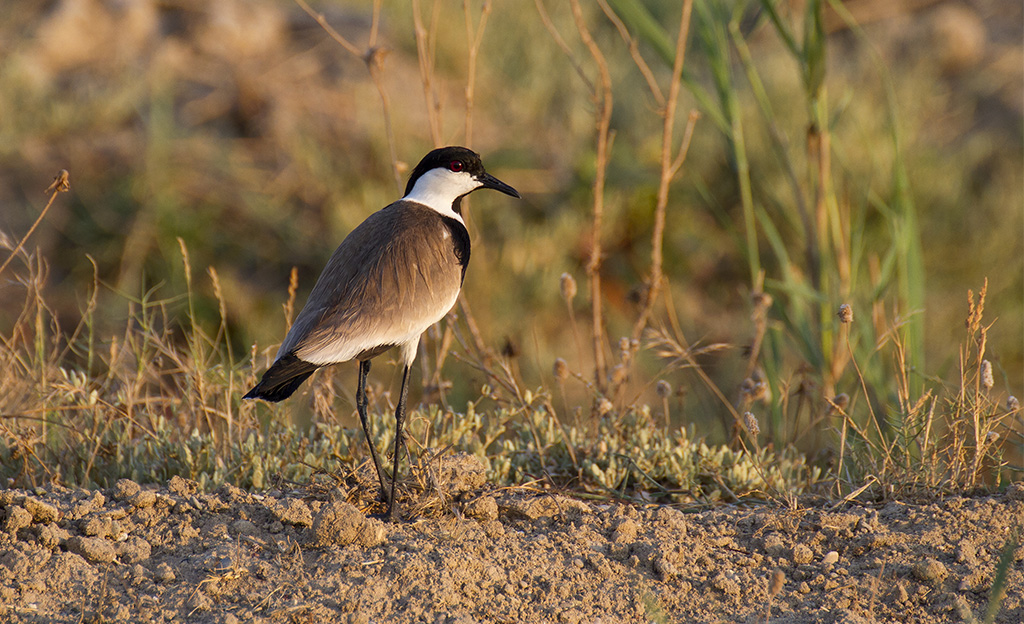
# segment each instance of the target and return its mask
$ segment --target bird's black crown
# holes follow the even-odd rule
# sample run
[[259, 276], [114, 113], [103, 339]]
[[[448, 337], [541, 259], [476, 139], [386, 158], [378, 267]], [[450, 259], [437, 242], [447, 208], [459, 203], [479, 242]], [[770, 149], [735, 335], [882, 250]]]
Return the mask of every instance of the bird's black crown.
[[410, 174], [405, 192], [406, 196], [411, 192], [417, 180], [428, 171], [437, 168], [451, 169], [452, 163], [460, 163], [461, 170], [466, 172], [478, 178], [485, 172], [480, 156], [475, 152], [465, 147], [450, 146], [435, 149], [424, 156]]

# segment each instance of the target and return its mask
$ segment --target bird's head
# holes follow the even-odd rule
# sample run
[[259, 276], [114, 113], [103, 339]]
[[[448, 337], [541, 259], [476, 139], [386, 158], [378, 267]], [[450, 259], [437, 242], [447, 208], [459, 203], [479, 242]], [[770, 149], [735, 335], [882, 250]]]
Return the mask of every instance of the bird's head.
[[478, 154], [466, 148], [452, 146], [431, 150], [414, 168], [407, 183], [405, 199], [428, 205], [442, 212], [454, 211], [458, 214], [458, 200], [477, 189], [486, 188], [496, 190], [516, 198], [520, 198], [519, 193], [512, 187], [487, 173]]

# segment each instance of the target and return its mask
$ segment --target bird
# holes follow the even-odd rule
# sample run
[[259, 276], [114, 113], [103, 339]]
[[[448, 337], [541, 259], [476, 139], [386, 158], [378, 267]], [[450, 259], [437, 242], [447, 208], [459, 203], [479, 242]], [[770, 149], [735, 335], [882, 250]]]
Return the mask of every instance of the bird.
[[[346, 236], [326, 263], [303, 308], [288, 331], [272, 364], [243, 398], [279, 402], [291, 396], [317, 369], [352, 360], [358, 360], [356, 407], [379, 480], [381, 499], [387, 501], [387, 518], [397, 522], [396, 488], [410, 374], [422, 333], [453, 309], [461, 290], [470, 257], [470, 238], [462, 213], [461, 199], [479, 189], [492, 189], [518, 199], [522, 196], [511, 186], [486, 173], [479, 154], [465, 147], [447, 146], [429, 151], [411, 172], [403, 197], [372, 214]], [[390, 491], [370, 431], [367, 412], [366, 381], [372, 358], [396, 348], [403, 368], [401, 387], [395, 413], [396, 429]]]

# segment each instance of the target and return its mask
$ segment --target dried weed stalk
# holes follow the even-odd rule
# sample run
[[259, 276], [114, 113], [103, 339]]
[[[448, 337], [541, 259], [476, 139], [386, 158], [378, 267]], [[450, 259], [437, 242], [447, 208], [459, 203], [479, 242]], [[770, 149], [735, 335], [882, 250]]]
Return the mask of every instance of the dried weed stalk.
[[348, 52], [365, 64], [379, 95], [394, 179], [398, 190], [403, 189], [402, 173], [398, 157], [391, 117], [390, 104], [382, 79], [383, 63], [390, 50], [386, 47], [377, 45], [382, 0], [374, 0], [370, 33], [366, 48], [362, 50], [339, 33], [327, 22], [323, 14], [316, 12], [303, 0], [294, 0], [298, 5], [323, 28], [325, 32]]
[[534, 0], [543, 24], [556, 42], [569, 57], [572, 64], [586, 84], [595, 107], [596, 147], [596, 157], [591, 218], [591, 234], [589, 254], [586, 269], [590, 290], [592, 343], [594, 362], [594, 382], [599, 393], [604, 394], [607, 386], [606, 343], [603, 316], [603, 306], [600, 271], [602, 260], [602, 237], [605, 183], [612, 138], [610, 128], [613, 98], [611, 77], [604, 54], [591, 35], [578, 0], [570, 0], [570, 7], [574, 22], [581, 41], [586, 48], [597, 69], [598, 79], [596, 84], [587, 78], [582, 66], [553, 23], [542, 0]]

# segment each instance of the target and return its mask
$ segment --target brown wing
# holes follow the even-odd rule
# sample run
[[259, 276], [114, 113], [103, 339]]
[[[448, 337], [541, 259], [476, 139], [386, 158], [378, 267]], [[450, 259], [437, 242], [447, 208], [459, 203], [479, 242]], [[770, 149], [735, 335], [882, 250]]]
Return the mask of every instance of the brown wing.
[[322, 365], [345, 361], [361, 355], [369, 357], [389, 347], [416, 340], [425, 329], [442, 318], [454, 304], [461, 287], [464, 260], [468, 261], [468, 236], [463, 225], [419, 204], [399, 201], [373, 214], [348, 235], [329, 260], [278, 353], [278, 358], [292, 352], [302, 360]]

